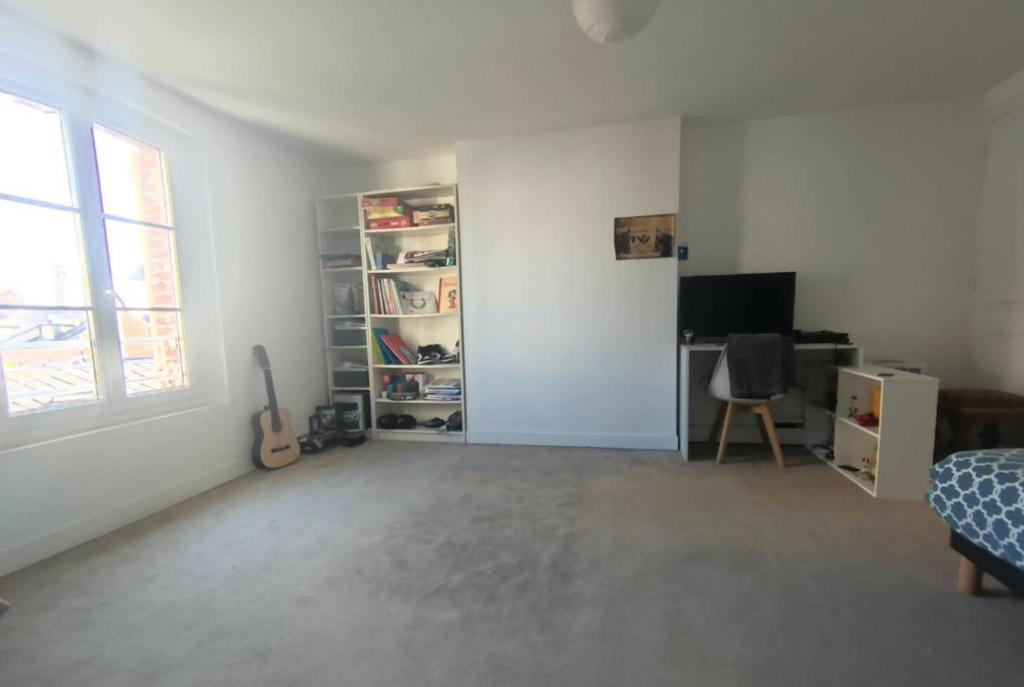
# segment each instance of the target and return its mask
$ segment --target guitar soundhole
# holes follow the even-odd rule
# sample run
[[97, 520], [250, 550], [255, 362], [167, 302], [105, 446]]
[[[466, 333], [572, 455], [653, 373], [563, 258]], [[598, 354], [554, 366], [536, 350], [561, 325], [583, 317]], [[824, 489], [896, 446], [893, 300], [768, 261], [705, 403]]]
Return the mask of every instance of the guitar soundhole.
[[290, 443], [285, 445], [279, 446], [271, 448], [270, 451], [272, 453], [276, 453], [289, 450], [291, 447]]

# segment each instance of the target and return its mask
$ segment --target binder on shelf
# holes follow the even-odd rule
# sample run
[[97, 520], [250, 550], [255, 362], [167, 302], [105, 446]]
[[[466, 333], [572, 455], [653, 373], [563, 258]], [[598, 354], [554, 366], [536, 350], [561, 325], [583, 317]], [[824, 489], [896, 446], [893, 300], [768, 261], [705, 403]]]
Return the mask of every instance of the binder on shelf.
[[387, 334], [382, 337], [384, 342], [399, 359], [402, 364], [410, 365], [415, 363], [416, 355], [412, 352], [410, 348], [399, 336], [392, 334]]
[[383, 364], [391, 365], [402, 364], [400, 361], [386, 344], [383, 337], [388, 334], [388, 330], [381, 328], [373, 328], [373, 334], [374, 342], [378, 352], [383, 361]]

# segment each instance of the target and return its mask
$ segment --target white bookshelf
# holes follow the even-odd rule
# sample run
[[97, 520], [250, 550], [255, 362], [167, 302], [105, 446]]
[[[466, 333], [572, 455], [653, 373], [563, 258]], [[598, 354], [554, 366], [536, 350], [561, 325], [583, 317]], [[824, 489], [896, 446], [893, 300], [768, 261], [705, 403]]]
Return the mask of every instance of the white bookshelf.
[[[878, 366], [838, 368], [836, 420], [834, 434], [833, 460], [828, 461], [838, 472], [873, 496], [881, 498], [922, 499], [928, 486], [928, 471], [932, 463], [938, 384], [937, 378]], [[867, 427], [860, 425], [853, 416], [873, 411], [873, 393], [880, 394], [879, 422], [877, 426]]]
[[[455, 343], [463, 341], [461, 310], [434, 314], [377, 314], [373, 312], [373, 295], [370, 289], [370, 275], [398, 278], [422, 290], [436, 291], [439, 278], [455, 276], [459, 279], [458, 303], [462, 305], [459, 247], [457, 186], [451, 184], [386, 190], [321, 198], [316, 201], [317, 244], [322, 294], [327, 385], [333, 400], [340, 394], [364, 394], [367, 401], [367, 429], [371, 439], [464, 442], [466, 389], [464, 382], [460, 401], [411, 400], [399, 401], [383, 398], [381, 374], [406, 372], [426, 375], [430, 378], [453, 377], [464, 379], [462, 363], [431, 365], [393, 365], [375, 361], [372, 328], [382, 328], [398, 335], [412, 347], [435, 343], [452, 352]], [[448, 203], [455, 207], [455, 221], [448, 224], [369, 230], [362, 209], [362, 198], [398, 196], [404, 204], [425, 206]], [[456, 265], [431, 268], [370, 269], [365, 250], [365, 240], [369, 239], [374, 248], [395, 255], [402, 251], [446, 247], [450, 233], [455, 237]], [[463, 432], [450, 432], [421, 427], [410, 430], [376, 430], [376, 419], [384, 413], [409, 414], [421, 422], [436, 417], [444, 419], [457, 410], [463, 413]], [[361, 312], [340, 311], [335, 296], [338, 283], [359, 288], [361, 295]], [[365, 379], [349, 384], [336, 384], [334, 372], [340, 365], [348, 365], [349, 374], [365, 369]], [[347, 253], [358, 257], [351, 265], [325, 266], [322, 255]], [[342, 327], [343, 338], [337, 338], [334, 331]]]

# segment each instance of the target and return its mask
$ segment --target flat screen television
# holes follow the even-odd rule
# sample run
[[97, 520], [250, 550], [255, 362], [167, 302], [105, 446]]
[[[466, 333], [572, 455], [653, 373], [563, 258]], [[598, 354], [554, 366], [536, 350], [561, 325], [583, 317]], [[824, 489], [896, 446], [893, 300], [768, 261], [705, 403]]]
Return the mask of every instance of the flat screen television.
[[692, 330], [697, 339], [723, 339], [732, 333], [779, 333], [791, 336], [794, 326], [795, 272], [782, 272], [684, 277], [679, 280], [678, 323], [680, 339], [685, 330]]

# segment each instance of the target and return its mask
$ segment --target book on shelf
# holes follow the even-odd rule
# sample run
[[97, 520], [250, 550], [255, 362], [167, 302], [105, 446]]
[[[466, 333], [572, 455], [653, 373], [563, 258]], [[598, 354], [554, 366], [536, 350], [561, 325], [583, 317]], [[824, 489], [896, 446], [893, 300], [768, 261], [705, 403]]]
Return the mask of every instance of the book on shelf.
[[367, 263], [369, 269], [379, 269], [378, 264], [376, 261], [375, 256], [370, 238], [365, 238], [365, 251]]
[[459, 309], [458, 277], [453, 276], [439, 278], [438, 291], [438, 311], [441, 313], [456, 311]]
[[381, 360], [381, 364], [390, 365], [403, 364], [384, 342], [383, 337], [388, 334], [388, 330], [383, 328], [375, 328], [372, 330], [375, 356], [379, 356]]
[[408, 263], [393, 262], [385, 265], [385, 269], [390, 270], [400, 270], [404, 271], [419, 270], [428, 270], [433, 268], [434, 266], [426, 264]]
[[380, 365], [387, 364], [380, 348], [380, 345], [377, 339], [377, 330], [372, 330], [371, 343], [371, 351], [372, 363], [375, 365]]
[[[422, 314], [424, 308], [431, 308], [430, 312], [436, 312], [436, 304], [433, 293], [420, 291], [408, 283], [394, 278], [375, 275], [370, 275], [370, 285], [373, 298], [373, 313], [380, 315]], [[430, 299], [419, 307], [410, 307], [420, 303], [424, 295], [429, 293]], [[411, 301], [404, 295], [408, 294], [416, 294]]]
[[415, 363], [416, 356], [405, 342], [397, 335], [388, 333], [382, 336], [382, 341], [398, 359], [400, 364], [410, 365]]
[[399, 254], [396, 263], [405, 265], [424, 264], [429, 264], [435, 266], [444, 265], [448, 256], [448, 251], [446, 247], [442, 249], [426, 250], [416, 250], [404, 251]]

